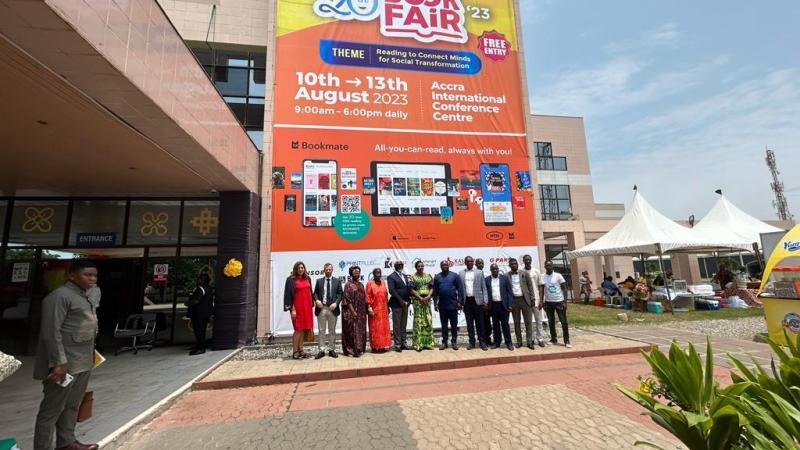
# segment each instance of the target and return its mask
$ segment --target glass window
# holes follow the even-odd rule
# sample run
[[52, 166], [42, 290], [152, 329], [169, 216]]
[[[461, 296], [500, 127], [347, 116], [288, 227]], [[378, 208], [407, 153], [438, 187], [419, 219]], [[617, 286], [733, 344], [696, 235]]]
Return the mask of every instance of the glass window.
[[205, 46], [201, 46], [199, 47], [195, 47], [191, 48], [191, 49], [195, 56], [202, 65], [213, 65], [213, 53], [212, 49]]
[[552, 156], [552, 144], [545, 142], [535, 142], [536, 152], [536, 156]]
[[540, 185], [540, 194], [542, 214], [543, 220], [569, 220], [572, 216], [570, 192], [568, 185]]
[[552, 170], [565, 171], [567, 170], [566, 157], [554, 157], [550, 160], [552, 160], [552, 166], [553, 164]]
[[217, 256], [217, 247], [181, 247], [181, 256]]
[[247, 129], [247, 133], [251, 140], [260, 151], [263, 151], [264, 134], [263, 130], [259, 129]]
[[[263, 130], [264, 118], [264, 108], [263, 99], [260, 104], [257, 100], [261, 99], [251, 99], [251, 103], [247, 104], [247, 111], [245, 125], [248, 127], [256, 127]], [[256, 100], [255, 102], [252, 100]]]
[[177, 247], [153, 247], [149, 249], [148, 257], [163, 257], [176, 256], [177, 252]]
[[9, 244], [28, 245], [63, 245], [68, 205], [68, 201], [25, 201], [19, 200], [14, 202], [11, 225], [9, 232]]
[[247, 111], [246, 98], [242, 97], [225, 97], [226, 102], [236, 116], [240, 123], [244, 123]]
[[251, 70], [250, 73], [249, 90], [248, 95], [254, 97], [265, 97], [265, 70], [257, 69], [255, 70]]
[[182, 244], [216, 244], [219, 225], [219, 202], [215, 200], [208, 201], [189, 201], [185, 202], [184, 207], [182, 230]]
[[180, 201], [132, 201], [129, 214], [127, 241], [127, 245], [174, 245], [178, 243], [178, 238], [180, 222]]
[[260, 68], [265, 68], [266, 60], [266, 51], [262, 52], [252, 52], [250, 57], [251, 59], [251, 67]]
[[247, 51], [225, 50], [216, 49], [216, 66], [224, 66], [247, 67], [249, 66], [249, 57]]
[[246, 96], [248, 92], [248, 69], [217, 67], [215, 71], [215, 82], [218, 89], [223, 96]]
[[126, 201], [73, 201], [73, 207], [69, 244], [78, 247], [108, 247], [122, 244], [124, 225]]

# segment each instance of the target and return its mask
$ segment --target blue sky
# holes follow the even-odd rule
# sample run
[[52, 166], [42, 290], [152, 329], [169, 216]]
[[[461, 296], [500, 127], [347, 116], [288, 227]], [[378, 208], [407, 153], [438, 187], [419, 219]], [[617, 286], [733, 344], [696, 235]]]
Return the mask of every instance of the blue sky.
[[800, 99], [800, 0], [754, 2], [742, 0], [671, 1], [573, 0], [520, 0], [528, 82], [533, 113], [584, 116], [596, 202], [630, 202], [632, 185], [637, 184], [647, 199], [667, 216], [678, 219], [694, 213], [700, 219], [716, 200], [715, 189], [722, 188], [728, 199], [758, 218], [775, 220], [769, 174], [764, 159], [766, 145], [775, 150], [791, 211], [800, 220]]

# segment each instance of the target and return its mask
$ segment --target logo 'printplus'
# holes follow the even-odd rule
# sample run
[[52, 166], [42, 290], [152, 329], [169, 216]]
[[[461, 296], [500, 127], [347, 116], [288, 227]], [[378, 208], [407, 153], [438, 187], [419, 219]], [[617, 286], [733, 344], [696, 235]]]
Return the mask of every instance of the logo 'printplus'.
[[381, 34], [388, 37], [406, 37], [427, 43], [438, 41], [461, 43], [467, 42], [468, 36], [465, 26], [465, 9], [460, 0], [316, 0], [313, 6], [314, 13], [321, 17], [349, 20], [370, 21], [379, 17]]
[[508, 56], [511, 45], [510, 43], [503, 34], [495, 31], [486, 31], [478, 38], [478, 47], [486, 57], [495, 61], [502, 61]]

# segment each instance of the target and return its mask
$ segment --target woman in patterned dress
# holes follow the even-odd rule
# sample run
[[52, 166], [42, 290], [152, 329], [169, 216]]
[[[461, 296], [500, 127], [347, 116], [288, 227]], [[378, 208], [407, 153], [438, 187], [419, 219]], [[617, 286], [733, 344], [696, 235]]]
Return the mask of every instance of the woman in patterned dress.
[[424, 263], [418, 260], [415, 264], [416, 273], [410, 276], [412, 289], [411, 290], [414, 316], [413, 323], [413, 337], [412, 342], [414, 347], [418, 352], [424, 349], [432, 350], [434, 345], [431, 306], [430, 305], [432, 294], [432, 277], [424, 272]]
[[359, 357], [366, 351], [366, 321], [367, 311], [365, 298], [366, 296], [364, 285], [360, 282], [360, 267], [356, 266], [352, 266], [349, 270], [350, 278], [344, 287], [343, 298], [341, 304], [343, 310], [342, 315], [342, 349], [345, 356]]
[[303, 343], [305, 331], [313, 329], [314, 316], [312, 311], [313, 305], [311, 286], [311, 281], [307, 273], [303, 262], [296, 262], [293, 267], [292, 274], [286, 280], [284, 292], [284, 311], [290, 311], [294, 332], [292, 341], [293, 347], [292, 359], [300, 359], [310, 357], [303, 350]]
[[392, 345], [392, 341], [389, 324], [388, 295], [387, 282], [381, 279], [382, 272], [380, 268], [375, 268], [372, 272], [373, 278], [368, 283], [366, 287], [366, 300], [368, 317], [370, 346], [373, 353], [383, 353]]

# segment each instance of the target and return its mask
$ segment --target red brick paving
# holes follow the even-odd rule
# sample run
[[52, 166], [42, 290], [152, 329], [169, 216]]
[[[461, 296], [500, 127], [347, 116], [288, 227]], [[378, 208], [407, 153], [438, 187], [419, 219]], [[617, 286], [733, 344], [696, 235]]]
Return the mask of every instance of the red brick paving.
[[[165, 413], [151, 423], [150, 427], [162, 427], [230, 421], [283, 415], [288, 411], [302, 411], [468, 393], [484, 392], [535, 385], [562, 384], [589, 398], [654, 430], [664, 433], [649, 417], [641, 414], [644, 410], [615, 389], [612, 383], [619, 382], [629, 386], [638, 386], [637, 375], [647, 375], [650, 368], [640, 355], [623, 354], [599, 357], [528, 362], [447, 370], [369, 376], [336, 380], [327, 380], [231, 389], [201, 390], [189, 393]], [[730, 370], [716, 366], [715, 374], [722, 383], [728, 382]]]

